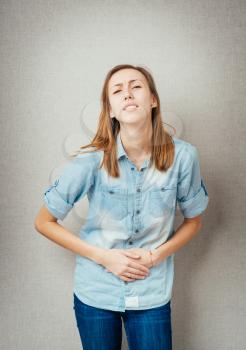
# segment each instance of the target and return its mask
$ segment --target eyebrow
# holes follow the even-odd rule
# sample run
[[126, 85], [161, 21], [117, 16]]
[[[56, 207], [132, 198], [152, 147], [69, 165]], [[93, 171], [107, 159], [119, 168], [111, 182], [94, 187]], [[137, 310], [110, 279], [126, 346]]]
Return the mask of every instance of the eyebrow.
[[[117, 86], [119, 86], [123, 85], [123, 83], [119, 83], [114, 85], [111, 87], [111, 89]], [[133, 79], [131, 80], [127, 83], [131, 83], [138, 80], [141, 81], [140, 79]]]

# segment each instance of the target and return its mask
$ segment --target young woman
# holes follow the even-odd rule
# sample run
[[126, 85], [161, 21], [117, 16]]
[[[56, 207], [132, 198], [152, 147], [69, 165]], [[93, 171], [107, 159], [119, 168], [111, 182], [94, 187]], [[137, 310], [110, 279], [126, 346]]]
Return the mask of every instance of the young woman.
[[[199, 156], [195, 146], [169, 134], [164, 129], [160, 109], [160, 102], [153, 78], [149, 71], [142, 67], [127, 65], [118, 65], [110, 70], [105, 79], [101, 97], [102, 109], [96, 134], [91, 143], [82, 147], [54, 182], [44, 193], [44, 204], [37, 216], [35, 222], [36, 230], [58, 244], [76, 253], [76, 266], [74, 280], [74, 306], [76, 321], [82, 344], [84, 350], [119, 350], [121, 346], [123, 321], [130, 350], [172, 350], [171, 302], [174, 268], [174, 253], [191, 240], [201, 228], [201, 214], [207, 207], [209, 199], [206, 188], [200, 173]], [[82, 199], [87, 194], [89, 207], [86, 222], [82, 225], [79, 238], [56, 221], [63, 220], [76, 202]], [[183, 222], [174, 233], [174, 221], [177, 203], [184, 218]]]

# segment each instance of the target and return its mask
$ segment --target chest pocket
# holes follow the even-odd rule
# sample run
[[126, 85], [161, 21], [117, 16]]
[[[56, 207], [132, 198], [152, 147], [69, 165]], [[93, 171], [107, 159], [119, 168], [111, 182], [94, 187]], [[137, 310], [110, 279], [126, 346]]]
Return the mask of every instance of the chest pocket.
[[128, 211], [128, 191], [129, 190], [111, 186], [102, 186], [101, 188], [102, 198], [101, 205], [103, 210], [108, 211], [111, 216], [116, 219], [120, 220], [124, 219], [127, 215]]
[[170, 186], [166, 185], [168, 186], [160, 186], [150, 190], [149, 195], [149, 208], [150, 214], [154, 217], [158, 217], [172, 213], [175, 209], [176, 201], [176, 186]]

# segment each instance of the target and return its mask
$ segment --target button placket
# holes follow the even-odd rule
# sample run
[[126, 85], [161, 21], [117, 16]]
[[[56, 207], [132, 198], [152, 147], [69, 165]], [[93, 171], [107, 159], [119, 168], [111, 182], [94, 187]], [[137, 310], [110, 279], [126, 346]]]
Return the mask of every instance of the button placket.
[[139, 212], [140, 214], [141, 200], [141, 195], [142, 197], [141, 190], [141, 184], [139, 181], [136, 185], [136, 209], [134, 217], [134, 225], [135, 229], [134, 232], [137, 233], [139, 232], [140, 222], [140, 217]]

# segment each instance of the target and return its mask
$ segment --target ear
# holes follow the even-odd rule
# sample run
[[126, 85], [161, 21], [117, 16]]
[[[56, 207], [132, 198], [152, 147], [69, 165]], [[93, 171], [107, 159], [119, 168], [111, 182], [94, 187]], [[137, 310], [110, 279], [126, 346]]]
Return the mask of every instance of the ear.
[[109, 106], [109, 115], [111, 119], [112, 117], [113, 119], [114, 115], [112, 111], [110, 104]]
[[154, 95], [152, 95], [152, 101], [151, 106], [152, 108], [157, 107], [157, 101]]

